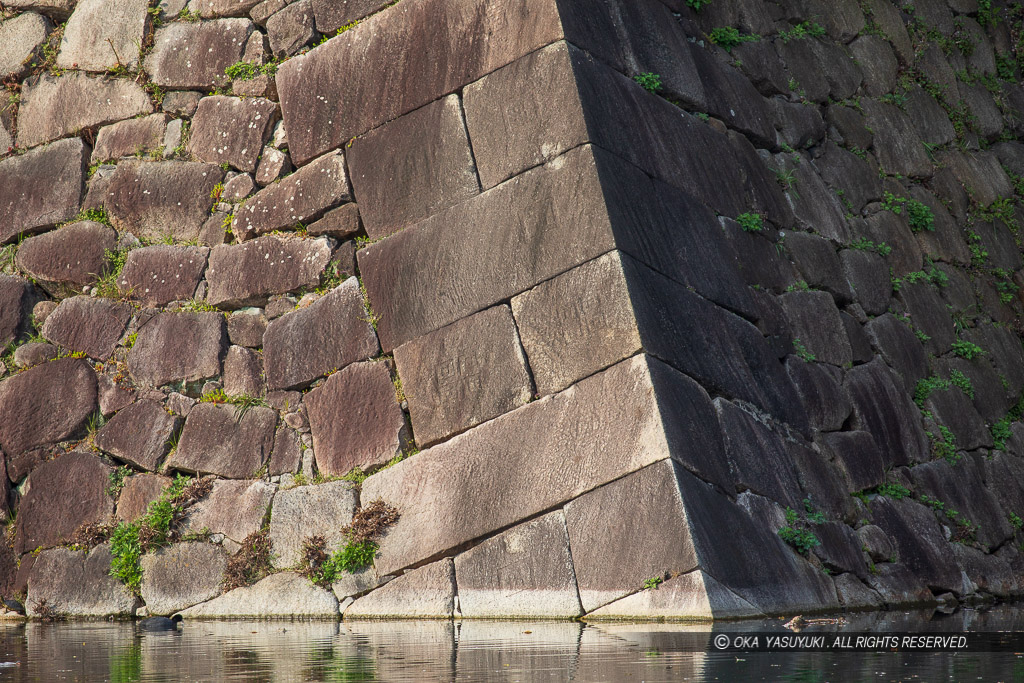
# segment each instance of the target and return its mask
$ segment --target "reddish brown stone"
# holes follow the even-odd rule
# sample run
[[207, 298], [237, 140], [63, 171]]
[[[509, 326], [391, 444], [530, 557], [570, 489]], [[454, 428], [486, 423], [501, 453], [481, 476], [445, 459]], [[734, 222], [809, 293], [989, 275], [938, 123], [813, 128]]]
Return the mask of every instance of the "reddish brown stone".
[[367, 469], [384, 464], [400, 452], [405, 444], [405, 419], [396, 399], [395, 390], [387, 366], [379, 361], [353, 364], [330, 376], [324, 384], [309, 392], [304, 401], [311, 424], [314, 451], [319, 471], [327, 475], [343, 475], [355, 467]]
[[146, 306], [161, 306], [173, 301], [189, 300], [193, 298], [207, 264], [209, 249], [205, 247], [157, 245], [131, 250], [128, 254], [123, 270], [117, 283], [119, 290], [132, 300], [143, 302]]
[[103, 202], [113, 224], [119, 231], [128, 231], [140, 237], [161, 238], [171, 236], [176, 239], [189, 240], [196, 239], [205, 220], [209, 217], [213, 201], [211, 194], [224, 177], [224, 172], [217, 165], [192, 162], [143, 162], [134, 160], [120, 163], [110, 182]]
[[18, 346], [13, 355], [14, 364], [20, 368], [25, 368], [33, 366], [56, 359], [58, 356], [58, 349], [53, 345], [46, 343], [40, 343], [30, 342]]
[[187, 151], [199, 160], [218, 164], [226, 163], [243, 172], [252, 172], [256, 170], [258, 159], [276, 118], [277, 104], [262, 98], [242, 98], [222, 96], [212, 96], [201, 99], [193, 119]]
[[145, 70], [157, 85], [179, 89], [199, 89], [208, 91], [212, 88], [225, 86], [228, 82], [224, 72], [226, 68], [241, 60], [249, 37], [255, 27], [249, 19], [224, 19], [192, 23], [184, 22], [174, 22], [158, 30], [155, 35], [153, 50], [145, 61]]
[[242, 244], [234, 245], [219, 245], [211, 251], [206, 276], [210, 286], [206, 299], [213, 305], [234, 308], [242, 306], [265, 304], [270, 295], [292, 292], [304, 288], [313, 289], [319, 282], [319, 278], [330, 258], [331, 253], [327, 238], [312, 240], [266, 236]]
[[97, 393], [95, 373], [86, 360], [69, 358], [46, 363], [18, 374], [0, 383], [0, 443], [0, 448], [9, 456], [17, 456], [37, 447], [58, 442], [75, 434], [97, 407]]
[[166, 114], [160, 113], [137, 119], [129, 119], [101, 128], [97, 136], [91, 160], [93, 164], [105, 162], [140, 153], [149, 153], [159, 149], [163, 144], [169, 118]]
[[272, 450], [277, 414], [272, 408], [254, 407], [242, 412], [233, 405], [221, 405], [202, 403], [197, 405], [189, 412], [176, 450], [167, 461], [167, 468], [199, 473], [209, 473], [233, 479], [242, 479], [250, 477], [268, 461]]
[[308, 233], [312, 235], [327, 235], [339, 240], [349, 239], [358, 233], [361, 227], [357, 203], [348, 203], [329, 211], [319, 220], [307, 226]]
[[229, 339], [232, 344], [252, 348], [262, 347], [264, 334], [267, 326], [266, 318], [259, 309], [245, 309], [232, 313], [227, 320], [227, 326]]
[[21, 278], [0, 273], [0, 346], [5, 346], [27, 332], [31, 314], [33, 313], [33, 303], [35, 299], [31, 283]]
[[260, 529], [276, 490], [276, 486], [257, 480], [217, 480], [209, 495], [191, 507], [183, 524], [182, 533], [197, 533], [206, 529], [213, 533], [221, 533], [238, 544], [251, 534]]
[[96, 435], [95, 442], [97, 447], [119, 459], [125, 461], [145, 470], [155, 471], [170, 448], [169, 442], [179, 423], [179, 419], [171, 415], [156, 401], [145, 399], [136, 402], [119, 411]]
[[106, 492], [112, 468], [97, 457], [86, 452], [73, 452], [40, 465], [30, 475], [28, 492], [22, 501], [19, 510], [15, 548], [18, 553], [29, 551], [41, 546], [46, 547], [56, 545], [66, 540], [82, 524], [106, 522], [114, 510], [114, 501]]
[[86, 296], [78, 296], [63, 301], [47, 319], [41, 330], [43, 337], [69, 351], [82, 351], [92, 358], [105, 361], [110, 357], [126, 330], [134, 311], [130, 305]]
[[263, 377], [262, 360], [260, 355], [242, 346], [230, 346], [224, 362], [223, 386], [225, 393], [229, 396], [243, 396], [258, 397], [266, 394], [266, 385]]
[[223, 315], [215, 313], [164, 313], [155, 316], [140, 327], [137, 339], [128, 356], [128, 368], [132, 375], [140, 384], [153, 387], [182, 380], [189, 382], [214, 377], [221, 373], [221, 357], [226, 345]]
[[391, 0], [349, 0], [340, 3], [332, 0], [313, 0], [313, 9], [317, 31], [328, 34], [352, 22], [374, 13], [390, 4]]
[[152, 474], [139, 474], [127, 477], [117, 502], [116, 517], [119, 521], [134, 521], [146, 513], [149, 504], [158, 499], [164, 488], [170, 484], [172, 480], [168, 477]]
[[80, 138], [58, 142], [0, 162], [0, 244], [24, 232], [35, 232], [71, 219], [78, 213], [88, 161], [87, 149]]
[[83, 221], [25, 240], [17, 252], [16, 261], [19, 268], [37, 280], [55, 296], [65, 296], [81, 293], [83, 286], [93, 285], [109, 266], [105, 252], [116, 247], [116, 234], [112, 229], [97, 222]]
[[356, 139], [347, 152], [354, 192], [359, 198], [363, 223], [372, 239], [383, 237], [417, 221], [433, 215], [442, 209], [479, 193], [480, 189], [463, 119], [458, 96], [452, 95], [421, 108], [384, 125]]
[[300, 388], [334, 369], [341, 368], [353, 362], [374, 356], [379, 349], [376, 337], [368, 319], [356, 278], [350, 278], [338, 287], [309, 306], [278, 318], [268, 325], [264, 338], [264, 365], [269, 389]]
[[289, 427], [283, 425], [277, 429], [269, 472], [271, 476], [296, 472], [300, 466], [302, 449], [298, 433]]

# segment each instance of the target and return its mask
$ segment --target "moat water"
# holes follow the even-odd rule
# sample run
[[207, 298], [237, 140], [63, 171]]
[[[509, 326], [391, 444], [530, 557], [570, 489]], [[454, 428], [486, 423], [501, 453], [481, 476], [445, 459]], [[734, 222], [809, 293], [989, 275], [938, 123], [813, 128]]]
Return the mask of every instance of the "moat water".
[[[729, 681], [781, 681], [809, 683], [836, 681], [1024, 681], [1024, 653], [963, 650], [955, 652], [721, 652], [712, 645], [717, 634], [791, 633], [779, 619], [709, 626], [666, 624], [598, 624], [534, 622], [323, 622], [277, 621], [186, 622], [177, 633], [141, 633], [132, 622], [83, 622], [0, 624], [0, 681], [244, 681], [249, 682], [304, 681], [583, 681], [590, 682]], [[1002, 607], [988, 610], [963, 609], [952, 614], [913, 612], [846, 616], [845, 623], [808, 626], [800, 635], [841, 632], [884, 634], [910, 631], [942, 634], [1024, 631], [1024, 609]]]

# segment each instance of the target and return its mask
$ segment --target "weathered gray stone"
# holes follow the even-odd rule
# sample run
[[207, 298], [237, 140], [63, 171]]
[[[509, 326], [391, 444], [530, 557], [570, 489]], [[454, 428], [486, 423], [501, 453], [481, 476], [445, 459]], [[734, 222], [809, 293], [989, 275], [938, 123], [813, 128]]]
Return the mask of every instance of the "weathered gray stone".
[[419, 445], [426, 446], [525, 404], [531, 399], [532, 387], [510, 309], [499, 305], [403, 345], [395, 350], [395, 360]]
[[341, 603], [338, 608], [343, 612], [354, 599], [396, 578], [390, 575], [380, 576], [372, 566], [352, 573], [343, 571], [332, 585], [332, 590]]
[[222, 193], [221, 199], [228, 202], [241, 201], [251, 195], [256, 188], [252, 175], [248, 174], [237, 174], [225, 183], [224, 189]]
[[259, 309], [245, 309], [232, 313], [227, 319], [227, 327], [230, 343], [251, 348], [262, 347], [264, 334], [267, 326], [267, 320]]
[[862, 250], [847, 249], [840, 252], [843, 273], [855, 292], [857, 301], [869, 315], [879, 315], [887, 311], [892, 292], [892, 286], [887, 266], [882, 256]]
[[173, 382], [192, 382], [217, 376], [221, 373], [221, 358], [226, 346], [223, 315], [215, 313], [163, 313], [155, 316], [140, 327], [137, 339], [128, 356], [128, 367], [134, 379], [142, 385], [154, 387]]
[[345, 170], [344, 159], [340, 151], [326, 155], [302, 168], [287, 178], [260, 191], [236, 210], [232, 225], [233, 233], [240, 239], [249, 239], [275, 230], [295, 227], [299, 222], [306, 223], [319, 219], [327, 209], [352, 199]]
[[859, 63], [864, 75], [865, 92], [872, 97], [879, 97], [894, 90], [896, 85], [897, 72], [899, 65], [893, 49], [885, 38], [875, 35], [862, 35], [852, 42], [849, 47], [853, 57]]
[[446, 558], [408, 572], [352, 603], [344, 613], [345, 619], [398, 617], [448, 619], [453, 616], [456, 585], [455, 571], [452, 559]]
[[81, 221], [44, 234], [26, 239], [18, 250], [15, 260], [18, 268], [36, 279], [54, 296], [67, 296], [82, 292], [82, 287], [94, 284], [109, 267], [105, 252], [116, 247], [116, 234], [111, 228], [92, 221]]
[[177, 448], [167, 461], [167, 467], [198, 473], [210, 473], [233, 479], [244, 479], [253, 476], [269, 459], [272, 449], [277, 416], [274, 410], [264, 407], [252, 407], [239, 416], [239, 409], [231, 405], [204, 404], [196, 405], [190, 412], [183, 428]]
[[266, 27], [271, 50], [277, 57], [287, 57], [295, 54], [305, 46], [310, 43], [316, 34], [314, 23], [313, 6], [311, 0], [293, 0], [286, 8], [272, 15], [266, 23]]
[[356, 278], [349, 278], [339, 286], [309, 306], [272, 321], [267, 327], [263, 340], [265, 372], [270, 390], [302, 387], [332, 370], [375, 355], [379, 349], [374, 330], [367, 321], [369, 317], [364, 306]]
[[65, 542], [81, 524], [106, 522], [114, 510], [114, 501], [105, 491], [113, 468], [92, 454], [75, 451], [37, 466], [30, 474], [28, 492], [20, 502], [15, 543], [15, 550], [20, 554], [41, 546], [48, 547]]
[[261, 187], [266, 186], [276, 181], [291, 172], [292, 168], [290, 160], [286, 152], [281, 151], [267, 145], [263, 150], [255, 176], [255, 180]]
[[840, 430], [853, 409], [848, 395], [841, 385], [841, 374], [839, 370], [820, 363], [809, 363], [790, 355], [786, 362], [786, 369], [797, 391], [800, 395], [812, 427], [824, 431]]
[[[0, 22], [0, 78], [13, 77], [20, 80], [28, 71], [28, 62], [45, 41], [52, 28], [52, 22], [37, 13], [27, 12]], [[0, 152], [6, 151], [6, 145], [0, 147]]]
[[316, 28], [320, 33], [328, 34], [354, 21], [372, 14], [385, 7], [389, 4], [389, 0], [348, 0], [342, 3], [334, 2], [330, 0], [313, 0], [313, 10], [315, 17]]
[[243, 98], [223, 96], [212, 96], [201, 99], [193, 119], [187, 151], [199, 160], [218, 164], [227, 163], [238, 170], [251, 173], [256, 170], [258, 158], [269, 135], [276, 116], [277, 104], [262, 98]]
[[202, 93], [193, 91], [176, 91], [166, 93], [162, 105], [163, 110], [173, 115], [190, 117], [194, 114], [203, 95]]
[[458, 96], [452, 95], [419, 109], [357, 138], [346, 152], [354, 191], [359, 197], [363, 223], [371, 239], [383, 237], [479, 193], [480, 188], [462, 114]]
[[266, 393], [266, 386], [263, 376], [261, 356], [246, 348], [239, 346], [231, 346], [225, 358], [224, 365], [223, 385], [225, 393], [229, 396], [239, 396], [260, 397]]
[[[662, 369], [666, 386], [682, 377], [642, 356], [623, 362], [576, 385], [575, 389], [540, 399], [371, 476], [363, 483], [363, 500], [381, 498], [401, 511], [401, 518], [381, 542], [381, 554], [376, 565], [381, 574], [393, 572], [538, 513], [639, 468], [669, 456], [669, 444], [678, 442], [674, 422], [664, 422], [652, 395], [652, 376]], [[574, 457], [566, 460], [561, 445], [567, 429], [573, 434]], [[684, 459], [692, 444], [679, 437], [679, 453]], [[707, 444], [695, 446], [706, 459]], [[551, 471], [560, 473], [550, 477], [539, 473]]]
[[186, 246], [156, 245], [130, 250], [117, 283], [119, 290], [129, 298], [149, 306], [162, 306], [172, 301], [180, 301], [192, 299], [203, 276], [210, 250], [206, 247]]
[[321, 536], [326, 540], [328, 552], [333, 552], [346, 540], [340, 529], [350, 523], [357, 506], [357, 498], [354, 486], [348, 482], [330, 482], [322, 484], [298, 487], [278, 492], [275, 498], [270, 521], [270, 538], [274, 555], [274, 567], [285, 568], [296, 566], [302, 559], [302, 547], [305, 539], [310, 536]]
[[866, 431], [847, 431], [820, 435], [819, 441], [824, 452], [829, 454], [834, 458], [834, 462], [845, 475], [849, 491], [854, 492], [866, 490], [882, 483], [884, 476], [883, 460], [873, 437]]
[[849, 202], [851, 212], [859, 215], [867, 203], [880, 200], [882, 196], [881, 182], [878, 177], [877, 170], [866, 161], [828, 141], [823, 147], [823, 154], [813, 162], [821, 176], [837, 194], [842, 191], [842, 202]]
[[213, 544], [192, 542], [172, 545], [144, 555], [141, 560], [142, 577], [141, 596], [150, 615], [167, 615], [211, 599], [220, 594], [220, 586], [227, 563], [227, 557], [223, 549]]
[[916, 501], [907, 499], [897, 500], [878, 498], [871, 505], [872, 522], [888, 534], [893, 541], [899, 564], [909, 570], [916, 578], [929, 587], [959, 592], [962, 584], [960, 571], [947, 548], [947, 542], [933, 512]]
[[133, 310], [130, 305], [84, 296], [65, 299], [47, 319], [40, 332], [48, 340], [67, 350], [85, 352], [89, 357], [104, 361], [109, 359], [125, 332], [131, 319]]
[[137, 600], [125, 586], [109, 574], [111, 555], [109, 544], [101, 544], [85, 554], [71, 549], [57, 548], [43, 551], [32, 566], [28, 581], [28, 596], [26, 600], [26, 611], [31, 617], [42, 617], [45, 605], [50, 615], [84, 617], [133, 616]]
[[142, 87], [131, 81], [120, 79], [111, 80], [89, 77], [80, 72], [69, 72], [59, 77], [44, 74], [39, 81], [25, 86], [19, 111], [18, 144], [23, 147], [30, 147], [78, 133], [81, 129], [91, 129], [140, 114], [147, 114], [153, 109], [149, 99]]
[[59, 68], [104, 71], [119, 66], [134, 70], [139, 66], [147, 21], [148, 0], [130, 0], [114, 3], [103, 0], [79, 0], [71, 17], [65, 26], [56, 63]]
[[0, 243], [7, 242], [21, 233], [35, 232], [73, 218], [78, 213], [83, 191], [86, 169], [88, 162], [87, 148], [80, 138], [58, 142], [22, 155], [0, 160]]
[[245, 16], [254, 7], [258, 4], [260, 0], [191, 0], [189, 4], [191, 10], [199, 13], [202, 18], [230, 17], [238, 17]]
[[912, 393], [918, 381], [928, 375], [929, 368], [927, 355], [921, 343], [909, 325], [909, 320], [901, 320], [891, 313], [887, 313], [870, 321], [865, 326], [865, 331], [870, 338], [873, 346], [899, 375], [907, 392]]
[[891, 562], [896, 560], [895, 549], [889, 536], [879, 527], [872, 524], [867, 524], [858, 529], [856, 533], [863, 546], [864, 550], [873, 561], [880, 562]]
[[852, 363], [852, 350], [837, 308], [831, 295], [825, 292], [792, 292], [781, 295], [780, 301], [791, 324], [794, 338], [800, 339], [808, 351], [814, 355], [816, 360], [838, 366], [844, 366]]
[[305, 578], [292, 572], [284, 572], [271, 575], [252, 586], [235, 589], [207, 602], [198, 604], [181, 612], [183, 618], [253, 617], [257, 618], [278, 617], [311, 617], [336, 618], [338, 614], [338, 601], [331, 592], [316, 587]]
[[815, 235], [799, 233], [785, 235], [785, 247], [806, 283], [812, 288], [825, 290], [834, 296], [839, 304], [853, 300], [853, 295], [850, 285], [843, 276], [839, 260], [834, 247], [830, 241]]
[[180, 423], [179, 418], [169, 414], [161, 405], [155, 401], [144, 399], [135, 402], [120, 411], [96, 433], [95, 442], [97, 447], [119, 459], [130, 463], [144, 470], [155, 471], [169, 450], [169, 441]]
[[33, 366], [56, 359], [58, 355], [58, 350], [55, 346], [45, 343], [36, 343], [30, 342], [21, 345], [16, 348], [13, 355], [14, 365], [20, 368], [25, 368]]
[[255, 27], [251, 21], [239, 18], [197, 22], [175, 22], [156, 30], [153, 51], [145, 59], [145, 68], [154, 83], [161, 86], [182, 89], [190, 88], [208, 91], [227, 84], [228, 80], [224, 73], [226, 68], [241, 60], [248, 40]]
[[159, 238], [170, 237], [186, 241], [197, 237], [204, 222], [209, 216], [213, 201], [211, 194], [224, 177], [224, 173], [217, 165], [192, 162], [149, 162], [127, 161], [119, 164], [108, 188], [104, 203], [114, 227], [121, 231], [128, 231], [139, 237]]
[[169, 119], [168, 115], [160, 113], [136, 119], [130, 119], [100, 128], [91, 160], [93, 164], [114, 160], [127, 156], [151, 153], [158, 150], [163, 146]]
[[956, 151], [936, 153], [936, 164], [950, 168], [955, 177], [973, 193], [973, 198], [985, 207], [999, 199], [1013, 194], [1013, 186], [994, 153], [984, 151], [968, 154]]
[[763, 615], [757, 608], [698, 568], [691, 572], [670, 578], [653, 589], [642, 590], [603, 606], [587, 614], [587, 619], [630, 619], [643, 620], [663, 618], [670, 619], [684, 618], [705, 620], [755, 617]]
[[455, 557], [455, 568], [462, 616], [473, 618], [505, 618], [512, 617], [557, 618], [576, 617], [582, 613], [576, 582], [565, 519], [562, 511], [556, 511], [535, 520], [519, 525]]
[[304, 400], [312, 432], [314, 453], [319, 471], [330, 476], [340, 476], [357, 467], [367, 470], [386, 463], [400, 453], [407, 441], [405, 417], [399, 406], [389, 370], [385, 364], [376, 361], [351, 364], [328, 378], [326, 382], [308, 393]]
[[320, 276], [330, 259], [331, 251], [326, 238], [307, 240], [268, 235], [245, 243], [234, 245], [217, 245], [210, 254], [206, 277], [209, 283], [207, 299], [213, 305], [235, 308], [251, 305], [264, 305], [270, 295], [293, 292], [303, 288], [311, 289], [317, 286]]
[[146, 513], [150, 503], [158, 499], [162, 492], [171, 482], [171, 478], [153, 474], [138, 474], [127, 477], [124, 481], [124, 486], [117, 501], [116, 518], [119, 521], [133, 522]]
[[260, 529], [266, 516], [267, 511], [275, 494], [276, 486], [262, 481], [242, 480], [217, 480], [208, 496], [189, 508], [187, 515], [182, 526], [182, 533], [198, 533], [206, 529], [213, 533], [219, 533], [237, 543], [242, 542], [246, 537]]
[[35, 321], [39, 320], [36, 310], [38, 304], [33, 305], [36, 298], [30, 282], [21, 278], [0, 273], [0, 345], [5, 347], [29, 331], [30, 322], [35, 315]]
[[60, 441], [75, 434], [97, 407], [96, 375], [85, 359], [62, 359], [36, 367], [11, 377], [0, 383], [0, 412], [5, 416], [0, 422], [0, 447], [10, 458], [40, 446]]
[[39, 12], [59, 21], [66, 20], [73, 10], [77, 0], [11, 0], [5, 4], [8, 8], [12, 8], [29, 11]]
[[732, 403], [719, 398], [715, 402], [735, 485], [735, 491], [749, 490], [787, 506], [796, 508], [801, 505], [802, 498], [798, 472], [791, 454], [781, 436]]
[[883, 607], [884, 603], [880, 595], [860, 581], [856, 576], [850, 573], [845, 573], [836, 577], [834, 581], [838, 597], [845, 609], [849, 610], [864, 609], [879, 609]]
[[1015, 533], [995, 496], [985, 486], [982, 476], [982, 468], [972, 459], [968, 458], [954, 466], [941, 459], [911, 468], [908, 473], [913, 483], [913, 490], [919, 494], [923, 494], [943, 503], [946, 507], [959, 513], [958, 519], [953, 519], [939, 513], [940, 523], [951, 527], [955, 536], [959, 531], [956, 527], [958, 522], [977, 525], [975, 535], [983, 550], [990, 553]]
[[871, 433], [881, 451], [885, 468], [926, 460], [929, 449], [928, 441], [921, 427], [917, 410], [904, 390], [899, 387], [892, 373], [879, 358], [870, 363], [853, 368], [847, 375], [844, 384], [851, 397], [860, 428]]
[[619, 252], [613, 252], [556, 277], [513, 299], [512, 307], [539, 394], [548, 394], [562, 390], [573, 382], [633, 354], [641, 348], [640, 334], [637, 329]]
[[298, 471], [301, 464], [302, 452], [302, 446], [299, 435], [296, 431], [283, 424], [276, 431], [273, 451], [268, 473], [272, 476], [294, 473]]

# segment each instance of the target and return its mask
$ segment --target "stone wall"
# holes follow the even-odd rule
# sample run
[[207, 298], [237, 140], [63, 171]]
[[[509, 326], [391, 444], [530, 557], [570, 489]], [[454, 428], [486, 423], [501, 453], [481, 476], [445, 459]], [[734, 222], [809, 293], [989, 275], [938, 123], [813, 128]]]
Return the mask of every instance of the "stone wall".
[[[0, 594], [26, 594], [29, 614], [218, 616], [722, 618], [1012, 598], [1024, 592], [1024, 370], [1020, 192], [1024, 192], [1024, 96], [1017, 57], [1024, 14], [995, 0], [820, 2], [816, 0], [608, 0], [194, 1], [12, 0], [0, 5], [0, 65], [7, 96], [0, 104], [0, 295], [0, 442], [9, 544], [0, 555]], [[308, 578], [372, 509], [398, 513], [375, 541], [371, 568]]]

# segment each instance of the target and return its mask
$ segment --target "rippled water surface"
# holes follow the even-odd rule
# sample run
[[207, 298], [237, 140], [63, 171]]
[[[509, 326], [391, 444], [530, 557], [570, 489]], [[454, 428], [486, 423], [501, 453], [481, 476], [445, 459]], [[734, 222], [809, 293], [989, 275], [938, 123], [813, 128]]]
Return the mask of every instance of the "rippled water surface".
[[[0, 681], [586, 681], [935, 681], [1024, 681], [1024, 656], [1011, 653], [907, 654], [869, 653], [759, 653], [739, 655], [692, 647], [695, 632], [711, 643], [712, 628], [667, 624], [602, 624], [507, 622], [187, 622], [179, 633], [141, 633], [131, 622], [89, 622], [0, 624], [0, 662], [20, 664], [0, 667]], [[950, 615], [903, 613], [849, 617], [845, 625], [807, 628], [804, 634], [830, 630], [885, 632], [898, 631], [1024, 631], [1024, 612], [1018, 607], [984, 611], [966, 610]], [[784, 631], [779, 620], [715, 626], [713, 632]]]

